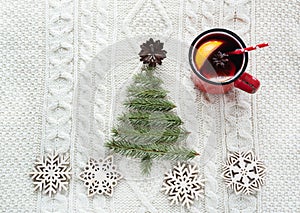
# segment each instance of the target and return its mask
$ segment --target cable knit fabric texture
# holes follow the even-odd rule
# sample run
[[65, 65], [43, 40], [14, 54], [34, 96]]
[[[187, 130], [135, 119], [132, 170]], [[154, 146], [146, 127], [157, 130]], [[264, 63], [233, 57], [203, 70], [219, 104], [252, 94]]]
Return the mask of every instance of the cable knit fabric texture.
[[[9, 0], [0, 2], [0, 194], [0, 212], [63, 212], [139, 213], [230, 212], [268, 212], [273, 213], [300, 212], [299, 169], [299, 119], [300, 98], [299, 69], [299, 19], [300, 3], [296, 0], [285, 1], [249, 0], [147, 0], [59, 0], [33, 1]], [[114, 162], [123, 177], [115, 187], [112, 197], [97, 194], [88, 198], [87, 190], [79, 176], [90, 159], [103, 159], [111, 153], [102, 145], [111, 137], [110, 131], [116, 122], [116, 116], [122, 112], [122, 103], [125, 99], [125, 89], [134, 73], [139, 71], [138, 45], [144, 42], [143, 36], [160, 39], [169, 53], [157, 73], [165, 83], [169, 98], [177, 105], [176, 112], [184, 121], [184, 127], [191, 133], [184, 145], [200, 151], [201, 156], [193, 159], [204, 179], [204, 198], [194, 202], [190, 209], [178, 206], [170, 206], [168, 199], [161, 191], [164, 173], [171, 169], [174, 162], [154, 163], [152, 174], [146, 177], [140, 174], [139, 162], [115, 155]], [[269, 47], [249, 53], [250, 61], [246, 70], [261, 81], [261, 88], [254, 96], [235, 89], [224, 95], [210, 95], [196, 91], [190, 79], [190, 67], [182, 62], [187, 59], [189, 45], [197, 35], [205, 30], [216, 27], [226, 28], [238, 34], [248, 46], [269, 41]], [[237, 195], [225, 186], [222, 176], [222, 169], [229, 152], [244, 152], [253, 151], [266, 166], [266, 184], [259, 193], [247, 195]], [[37, 157], [52, 152], [69, 155], [72, 176], [68, 189], [51, 197], [35, 191], [29, 175]]]

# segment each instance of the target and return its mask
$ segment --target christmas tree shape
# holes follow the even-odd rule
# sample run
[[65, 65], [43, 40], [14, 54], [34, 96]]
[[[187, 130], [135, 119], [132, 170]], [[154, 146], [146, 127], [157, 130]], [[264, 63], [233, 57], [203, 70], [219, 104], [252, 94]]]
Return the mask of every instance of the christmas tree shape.
[[133, 79], [133, 83], [127, 88], [128, 97], [124, 104], [127, 107], [128, 111], [118, 117], [119, 124], [112, 130], [112, 139], [105, 145], [114, 152], [128, 157], [141, 159], [141, 169], [144, 174], [149, 174], [154, 159], [169, 160], [188, 160], [193, 158], [199, 154], [187, 148], [179, 146], [179, 143], [185, 140], [189, 134], [182, 126], [183, 122], [172, 110], [176, 107], [172, 102], [167, 99], [167, 93], [169, 92], [162, 88], [163, 81], [155, 75], [156, 64], [162, 64], [161, 60], [166, 57], [166, 52], [163, 48], [163, 44], [159, 40], [155, 42], [151, 39], [141, 46], [142, 50], [139, 54], [144, 65], [140, 73], [136, 74]]

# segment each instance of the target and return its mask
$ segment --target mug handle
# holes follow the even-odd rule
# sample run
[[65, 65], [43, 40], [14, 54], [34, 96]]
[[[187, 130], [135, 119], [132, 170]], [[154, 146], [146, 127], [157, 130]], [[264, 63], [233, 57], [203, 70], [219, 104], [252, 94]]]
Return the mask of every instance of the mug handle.
[[244, 91], [252, 94], [256, 92], [260, 86], [260, 81], [251, 75], [245, 72], [234, 82], [234, 85], [235, 87], [240, 89]]

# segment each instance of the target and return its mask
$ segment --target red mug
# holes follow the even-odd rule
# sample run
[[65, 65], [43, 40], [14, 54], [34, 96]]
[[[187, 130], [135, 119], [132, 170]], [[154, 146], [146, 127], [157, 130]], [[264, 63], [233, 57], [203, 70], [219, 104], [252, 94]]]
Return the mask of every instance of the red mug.
[[239, 36], [229, 30], [218, 28], [214, 28], [200, 34], [192, 43], [189, 52], [189, 61], [193, 71], [191, 78], [197, 88], [204, 92], [215, 94], [223, 94], [235, 87], [252, 94], [258, 90], [260, 83], [258, 79], [245, 72], [248, 62], [248, 53], [246, 52], [242, 54], [234, 55], [228, 54], [229, 52], [246, 47], [244, 43]]

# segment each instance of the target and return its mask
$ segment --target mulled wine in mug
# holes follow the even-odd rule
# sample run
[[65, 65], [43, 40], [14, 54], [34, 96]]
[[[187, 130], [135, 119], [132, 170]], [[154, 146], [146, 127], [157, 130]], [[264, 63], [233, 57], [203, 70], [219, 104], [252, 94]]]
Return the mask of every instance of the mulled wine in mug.
[[189, 61], [193, 71], [192, 74], [192, 80], [197, 88], [204, 92], [215, 94], [220, 94], [225, 93], [234, 87], [238, 88], [249, 93], [255, 93], [258, 89], [261, 83], [256, 78], [245, 72], [248, 61], [248, 55], [247, 51], [237, 54], [237, 51], [246, 47], [244, 43], [238, 35], [226, 29], [215, 28], [201, 33], [192, 43], [189, 53]]

